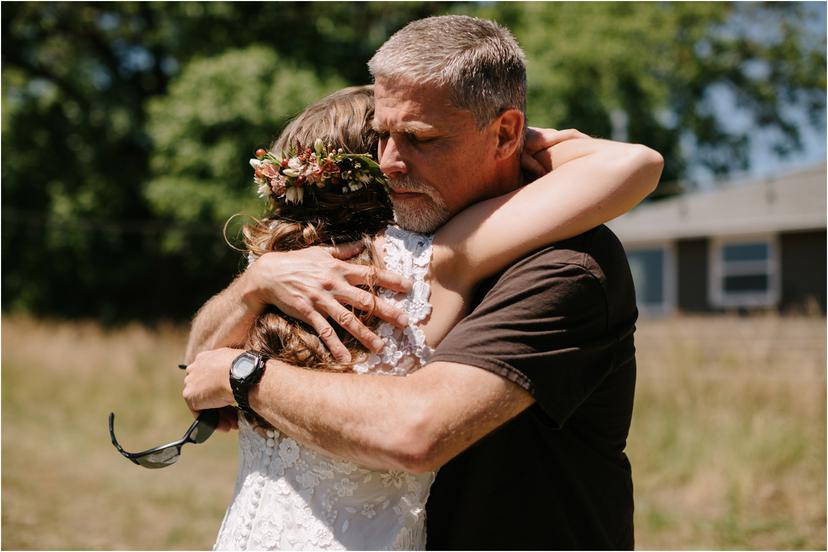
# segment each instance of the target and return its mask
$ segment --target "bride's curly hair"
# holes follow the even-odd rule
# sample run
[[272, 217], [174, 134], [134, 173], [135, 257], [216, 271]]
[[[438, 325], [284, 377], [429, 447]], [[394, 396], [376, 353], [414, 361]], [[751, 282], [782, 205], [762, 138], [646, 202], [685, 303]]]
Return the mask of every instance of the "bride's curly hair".
[[[391, 204], [386, 191], [381, 186], [371, 185], [344, 195], [326, 188], [314, 190], [313, 200], [298, 204], [286, 203], [283, 199], [271, 200], [271, 211], [266, 217], [242, 228], [246, 249], [255, 258], [272, 251], [290, 251], [317, 245], [332, 245], [362, 240], [367, 248], [353, 262], [374, 265], [376, 257], [370, 237], [382, 230], [393, 220]], [[325, 143], [352, 153], [371, 153], [376, 159], [378, 138], [371, 126], [374, 110], [373, 85], [344, 88], [313, 104], [292, 120], [269, 149], [279, 157], [293, 146], [300, 150], [312, 146], [318, 137]], [[271, 307], [258, 317], [245, 343], [246, 349], [259, 351], [273, 358], [302, 367], [335, 371], [350, 371], [354, 363], [342, 363], [335, 359], [311, 327]], [[356, 339], [336, 324], [332, 325], [355, 362], [365, 358], [366, 351]], [[352, 311], [354, 315], [371, 328], [377, 322], [371, 312]]]

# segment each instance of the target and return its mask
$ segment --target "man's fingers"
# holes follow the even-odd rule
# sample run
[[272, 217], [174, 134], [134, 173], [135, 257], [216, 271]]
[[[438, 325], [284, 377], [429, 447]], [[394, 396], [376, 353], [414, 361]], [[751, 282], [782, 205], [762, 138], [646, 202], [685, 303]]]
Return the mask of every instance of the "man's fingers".
[[348, 282], [353, 285], [372, 285], [389, 289], [394, 291], [406, 293], [410, 291], [413, 283], [408, 279], [396, 273], [380, 269], [370, 266], [350, 264], [345, 275]]
[[331, 326], [323, 316], [314, 310], [308, 317], [307, 321], [314, 329], [320, 338], [337, 361], [342, 362], [350, 362], [351, 358], [350, 353], [340, 340], [336, 333]]
[[334, 258], [341, 260], [347, 260], [359, 254], [364, 249], [365, 245], [362, 241], [356, 241], [354, 242], [340, 244], [326, 248]]
[[375, 352], [381, 350], [384, 344], [382, 340], [362, 323], [352, 312], [345, 308], [339, 303], [335, 301], [331, 301], [331, 303], [323, 306], [330, 316], [330, 318], [355, 337], [368, 349]]
[[374, 315], [398, 327], [405, 327], [408, 323], [408, 317], [404, 312], [387, 301], [359, 288], [353, 287], [336, 292], [334, 297], [342, 303], [351, 305], [360, 310], [368, 312], [372, 310]]

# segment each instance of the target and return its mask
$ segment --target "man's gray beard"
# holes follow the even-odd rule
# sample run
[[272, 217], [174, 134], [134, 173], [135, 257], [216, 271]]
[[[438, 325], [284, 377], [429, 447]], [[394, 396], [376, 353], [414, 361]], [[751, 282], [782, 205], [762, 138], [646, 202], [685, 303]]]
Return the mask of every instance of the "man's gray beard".
[[450, 213], [441, 207], [437, 207], [433, 209], [420, 209], [404, 207], [394, 207], [394, 219], [397, 225], [404, 229], [423, 234], [429, 234], [435, 231], [451, 218]]
[[393, 208], [395, 221], [397, 225], [406, 230], [424, 234], [429, 234], [435, 231], [452, 217], [441, 196], [434, 194], [425, 193], [433, 190], [408, 177], [401, 177], [395, 181], [395, 187], [406, 191], [422, 193], [427, 197], [430, 204], [430, 208], [419, 205], [412, 205], [402, 202], [398, 205], [394, 204]]

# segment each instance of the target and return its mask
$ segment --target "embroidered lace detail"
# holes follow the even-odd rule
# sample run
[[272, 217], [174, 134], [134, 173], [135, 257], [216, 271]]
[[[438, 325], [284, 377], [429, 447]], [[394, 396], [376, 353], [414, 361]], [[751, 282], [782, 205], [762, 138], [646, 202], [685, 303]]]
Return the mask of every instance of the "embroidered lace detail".
[[[218, 550], [328, 549], [399, 550], [425, 549], [425, 505], [435, 473], [413, 474], [407, 472], [370, 470], [351, 462], [317, 453], [276, 430], [257, 433], [240, 415], [239, 428], [240, 466], [232, 501], [225, 515], [214, 548]], [[373, 355], [364, 363], [354, 368], [359, 372], [403, 376], [417, 369], [428, 360], [431, 353], [422, 331], [416, 325], [430, 314], [430, 288], [425, 281], [431, 257], [431, 237], [411, 233], [392, 226], [386, 231], [385, 260], [388, 269], [412, 278], [415, 284], [409, 294], [382, 291], [383, 296], [407, 313], [410, 323], [406, 330], [396, 330], [389, 324], [382, 324], [376, 329], [386, 343], [383, 355]]]
[[404, 294], [381, 288], [377, 294], [405, 312], [409, 318], [409, 325], [404, 329], [400, 329], [383, 320], [374, 331], [386, 343], [380, 355], [371, 353], [366, 361], [354, 366], [354, 371], [361, 373], [375, 372], [392, 375], [404, 375], [426, 363], [433, 351], [426, 343], [425, 336], [418, 324], [427, 318], [431, 313], [430, 296], [430, 287], [426, 280], [432, 255], [432, 237], [408, 231], [395, 226], [386, 228], [384, 249], [386, 269], [414, 280], [412, 289], [409, 293]]

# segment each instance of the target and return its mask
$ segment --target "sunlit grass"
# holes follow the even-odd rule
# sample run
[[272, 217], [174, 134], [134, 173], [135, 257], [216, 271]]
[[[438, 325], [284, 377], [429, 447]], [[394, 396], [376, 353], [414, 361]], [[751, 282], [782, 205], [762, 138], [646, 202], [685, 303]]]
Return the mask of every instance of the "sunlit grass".
[[2, 544], [4, 549], [178, 549], [210, 548], [231, 495], [236, 467], [236, 442], [230, 435], [218, 434], [202, 445], [186, 447], [178, 464], [161, 470], [149, 470], [135, 466], [120, 456], [111, 445], [107, 430], [107, 413], [116, 412], [116, 432], [126, 450], [141, 450], [180, 437], [193, 419], [180, 397], [182, 373], [176, 366], [181, 359], [185, 335], [180, 328], [164, 328], [154, 333], [137, 326], [106, 334], [93, 325], [46, 324], [16, 318], [3, 320], [3, 401]]
[[[636, 500], [636, 539], [638, 548], [703, 549], [825, 549], [826, 541], [825, 318], [734, 317], [641, 321], [637, 335], [639, 374], [634, 420], [627, 450], [633, 464]], [[176, 368], [184, 349], [185, 331], [171, 326], [152, 331], [136, 326], [108, 333], [91, 324], [46, 323], [23, 318], [4, 318], [2, 329], [2, 549], [202, 549], [211, 547], [233, 487], [237, 462], [235, 437], [220, 433], [203, 445], [186, 447], [178, 465], [161, 470], [145, 470], [121, 458], [108, 441], [106, 415], [116, 412], [116, 430], [125, 448], [138, 450], [179, 437], [192, 419], [180, 398], [181, 372]]]
[[761, 317], [749, 319], [729, 318], [705, 318], [642, 322], [637, 336], [639, 368], [635, 414], [627, 451], [633, 464], [636, 501], [637, 546], [641, 548], [673, 548], [824, 549], [826, 544], [825, 319]]

